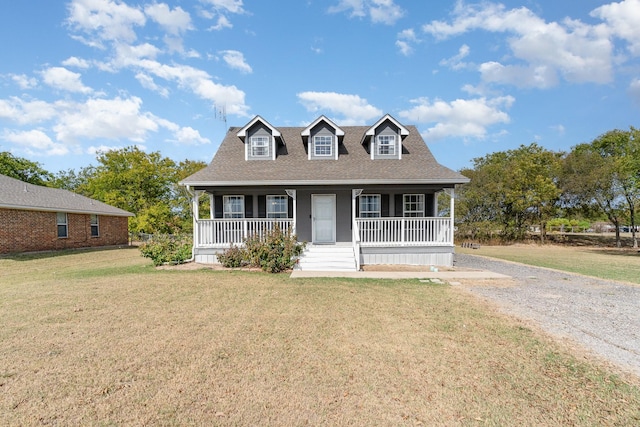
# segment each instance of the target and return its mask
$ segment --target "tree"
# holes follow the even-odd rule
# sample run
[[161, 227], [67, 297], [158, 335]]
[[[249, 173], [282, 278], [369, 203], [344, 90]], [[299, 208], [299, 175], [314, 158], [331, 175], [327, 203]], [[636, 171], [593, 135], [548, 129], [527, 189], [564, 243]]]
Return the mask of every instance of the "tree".
[[561, 176], [561, 185], [563, 189], [563, 195], [564, 203], [570, 206], [580, 207], [585, 211], [591, 211], [595, 210], [595, 214], [603, 213], [614, 226], [616, 235], [616, 246], [621, 247], [620, 234], [620, 226], [626, 210], [617, 191], [614, 176], [612, 160], [601, 156], [591, 144], [581, 144], [572, 148], [572, 150], [564, 160]]
[[633, 248], [638, 248], [635, 227], [636, 207], [640, 200], [640, 131], [631, 127], [629, 131], [613, 130], [602, 135], [593, 141], [592, 145], [595, 151], [602, 157], [610, 161], [613, 184], [619, 196], [625, 200], [628, 211], [628, 218], [631, 226], [633, 243]]
[[33, 162], [23, 158], [17, 157], [6, 151], [4, 152], [0, 152], [0, 174], [15, 178], [16, 179], [36, 185], [41, 185], [46, 186], [53, 177], [51, 173], [43, 169], [39, 163]]
[[146, 153], [135, 147], [126, 148], [99, 153], [97, 160], [100, 165], [87, 167], [81, 172], [82, 178], [77, 189], [83, 194], [136, 214], [129, 222], [130, 232], [161, 233], [180, 233], [185, 223], [191, 223], [190, 211], [179, 199], [180, 190], [176, 187], [178, 182], [203, 163], [184, 161], [178, 167], [173, 160], [161, 156], [159, 152]]
[[484, 229], [484, 234], [491, 233], [493, 228], [497, 228], [502, 238], [509, 241], [523, 239], [530, 226], [539, 226], [541, 231], [541, 240], [545, 238], [545, 223], [555, 215], [560, 192], [557, 183], [557, 175], [562, 154], [549, 151], [534, 143], [527, 146], [522, 145], [518, 149], [493, 153], [481, 158], [474, 159], [474, 169], [462, 170], [463, 174], [471, 179], [470, 183], [463, 185], [460, 192], [461, 205], [459, 210], [462, 218], [463, 230], [473, 228], [477, 232]]

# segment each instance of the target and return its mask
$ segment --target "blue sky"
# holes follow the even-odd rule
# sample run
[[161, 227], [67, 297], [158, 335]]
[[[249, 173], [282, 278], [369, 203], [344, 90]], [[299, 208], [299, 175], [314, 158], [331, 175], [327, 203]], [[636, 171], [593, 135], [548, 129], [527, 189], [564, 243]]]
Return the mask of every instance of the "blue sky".
[[387, 112], [406, 125], [416, 125], [439, 162], [455, 170], [471, 166], [473, 158], [535, 142], [551, 150], [566, 150], [612, 129], [640, 125], [640, 0], [624, 0], [620, 2], [533, 0], [495, 2], [380, 0], [290, 0], [273, 2], [252, 0], [132, 1], [106, 0], [32, 1], [4, 2], [0, 16], [0, 149], [42, 164], [50, 172], [96, 165], [96, 151], [135, 145], [149, 152], [158, 151], [169, 158], [210, 161], [229, 126], [243, 126], [258, 114], [275, 126], [305, 126], [324, 114], [339, 125], [372, 125]]

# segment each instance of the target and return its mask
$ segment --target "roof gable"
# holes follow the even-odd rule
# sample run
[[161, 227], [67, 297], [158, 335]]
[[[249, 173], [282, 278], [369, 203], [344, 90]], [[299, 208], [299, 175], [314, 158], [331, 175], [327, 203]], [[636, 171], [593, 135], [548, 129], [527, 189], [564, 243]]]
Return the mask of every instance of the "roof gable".
[[261, 117], [262, 116], [257, 115], [247, 124], [237, 132], [237, 136], [242, 139], [246, 138], [247, 131], [253, 127], [256, 123], [260, 122], [271, 131], [273, 137], [281, 137], [281, 133], [274, 127]]
[[323, 115], [317, 119], [313, 122], [301, 132], [301, 136], [305, 137], [309, 137], [312, 129], [322, 121], [334, 129], [335, 136], [344, 136], [344, 131], [333, 122], [327, 118]]
[[399, 130], [402, 137], [409, 135], [409, 130], [405, 127], [399, 122], [390, 115], [387, 114], [379, 120], [365, 132], [365, 136], [374, 136], [377, 128], [383, 124], [387, 120], [393, 123]]

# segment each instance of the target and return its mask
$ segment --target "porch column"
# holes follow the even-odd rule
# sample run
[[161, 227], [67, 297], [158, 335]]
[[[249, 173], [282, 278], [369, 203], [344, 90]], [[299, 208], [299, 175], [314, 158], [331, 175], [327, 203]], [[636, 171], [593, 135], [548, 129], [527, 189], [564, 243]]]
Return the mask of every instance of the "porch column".
[[192, 202], [193, 224], [193, 243], [194, 247], [197, 247], [199, 243], [199, 231], [198, 227], [199, 213], [199, 201], [200, 197], [204, 192], [204, 190], [193, 190], [192, 195]]
[[352, 230], [355, 231], [357, 227], [356, 226], [356, 209], [357, 197], [359, 197], [363, 191], [363, 189], [352, 189]]
[[455, 214], [454, 210], [455, 200], [455, 191], [455, 188], [445, 189], [444, 192], [450, 196], [450, 244], [453, 245], [454, 243], [454, 222]]
[[297, 191], [294, 189], [286, 189], [285, 191], [289, 197], [293, 198], [293, 218], [292, 233], [294, 234], [298, 234], [296, 233], [297, 221]]
[[211, 193], [209, 193], [209, 201], [210, 201], [209, 205], [210, 209], [210, 214], [209, 218], [212, 219], [216, 218], [215, 217], [215, 205], [214, 207], [215, 200], [214, 195]]

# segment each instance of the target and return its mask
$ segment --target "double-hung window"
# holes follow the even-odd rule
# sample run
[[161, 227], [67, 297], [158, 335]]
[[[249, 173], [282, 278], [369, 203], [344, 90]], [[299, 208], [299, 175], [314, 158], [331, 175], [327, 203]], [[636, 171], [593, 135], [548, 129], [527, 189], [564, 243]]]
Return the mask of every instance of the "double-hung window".
[[395, 135], [377, 135], [377, 155], [396, 155], [396, 144]]
[[254, 136], [250, 138], [251, 144], [251, 157], [267, 157], [270, 155], [269, 144], [269, 137], [265, 136]]
[[403, 213], [403, 217], [424, 217], [425, 211], [425, 205], [424, 194], [404, 194]]
[[240, 218], [244, 218], [244, 196], [223, 196], [223, 216], [225, 219]]
[[288, 218], [288, 203], [287, 196], [281, 195], [268, 195], [266, 198], [267, 218]]
[[99, 224], [98, 215], [93, 214], [90, 216], [90, 220], [91, 236], [94, 237], [98, 237], [99, 235]]
[[66, 213], [62, 212], [58, 212], [56, 215], [57, 221], [57, 237], [60, 238], [67, 238], [68, 236], [68, 218]]
[[315, 135], [314, 138], [314, 152], [315, 156], [332, 156], [333, 154], [332, 150], [333, 146], [333, 140], [332, 136], [324, 135]]
[[381, 215], [381, 195], [366, 195], [364, 194], [360, 196], [360, 218], [379, 218]]

